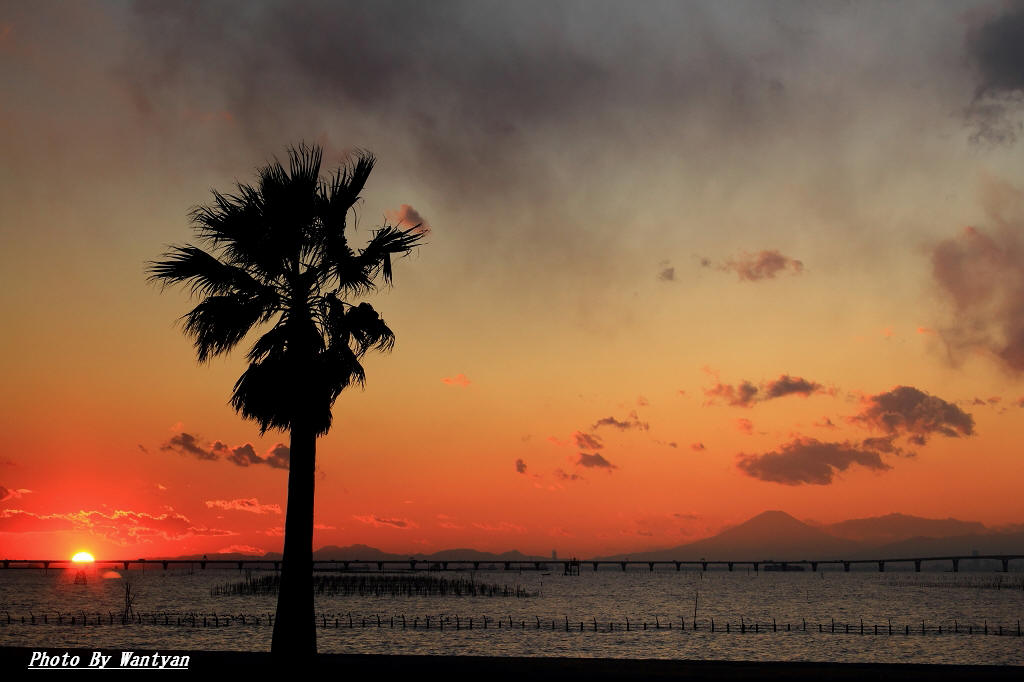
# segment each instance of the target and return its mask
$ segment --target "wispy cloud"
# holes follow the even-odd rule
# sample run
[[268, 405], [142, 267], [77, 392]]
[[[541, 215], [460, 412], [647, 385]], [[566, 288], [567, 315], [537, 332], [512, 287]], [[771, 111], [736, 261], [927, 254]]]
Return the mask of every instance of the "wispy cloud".
[[390, 209], [385, 212], [385, 216], [392, 224], [404, 229], [408, 229], [416, 227], [418, 232], [428, 235], [431, 231], [431, 227], [426, 218], [421, 215], [419, 211], [407, 204], [402, 204], [398, 209]]
[[[740, 256], [725, 261], [716, 267], [720, 270], [736, 272], [740, 281], [756, 281], [775, 278], [777, 274], [788, 270], [793, 276], [803, 272], [803, 262], [783, 255], [777, 250], [764, 250], [753, 253], [743, 252]], [[702, 266], [709, 267], [713, 265], [712, 261], [706, 258], [701, 261]]]
[[1024, 274], [1024, 192], [991, 180], [986, 189], [985, 208], [993, 228], [987, 231], [969, 226], [959, 236], [939, 242], [932, 251], [932, 269], [935, 285], [950, 309], [947, 321], [939, 331], [952, 359], [958, 362], [967, 352], [980, 351], [991, 358], [1003, 369], [1014, 376], [1024, 371]]
[[51, 532], [71, 530], [89, 532], [121, 544], [150, 542], [156, 539], [177, 540], [192, 536], [223, 536], [238, 535], [232, 531], [194, 526], [186, 516], [170, 510], [162, 514], [153, 514], [128, 510], [103, 511], [95, 510], [83, 510], [67, 513], [41, 514], [13, 509], [0, 510], [0, 533], [29, 532]]
[[419, 527], [411, 520], [401, 518], [385, 517], [378, 516], [374, 514], [365, 514], [363, 515], [353, 515], [354, 519], [362, 523], [374, 526], [380, 528], [390, 528], [402, 530], [406, 530]]
[[234, 511], [242, 511], [257, 514], [265, 514], [269, 513], [280, 514], [283, 512], [278, 504], [261, 504], [257, 498], [243, 498], [245, 499], [223, 500], [208, 500], [205, 503], [208, 508], [213, 508]]

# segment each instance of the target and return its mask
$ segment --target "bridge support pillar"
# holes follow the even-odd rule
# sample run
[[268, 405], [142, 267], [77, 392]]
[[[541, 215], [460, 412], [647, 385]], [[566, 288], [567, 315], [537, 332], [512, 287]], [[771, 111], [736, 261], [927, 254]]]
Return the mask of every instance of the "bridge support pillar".
[[237, 562], [238, 568], [238, 570], [241, 571], [243, 567], [243, 561], [239, 561]]
[[757, 573], [759, 572], [759, 563], [755, 562], [754, 561], [753, 566], [754, 572]]
[[445, 561], [441, 563], [443, 571], [448, 569], [448, 563], [449, 562]]
[[510, 571], [511, 566], [510, 562], [506, 561], [504, 564], [504, 570], [508, 571], [509, 569]]
[[473, 564], [474, 570], [479, 570], [480, 561], [474, 561]]
[[379, 571], [383, 571], [383, 561], [378, 561], [377, 563], [378, 569]]
[[162, 564], [163, 570], [165, 570], [165, 572], [168, 568], [168, 561], [163, 561]]
[[959, 570], [959, 559], [955, 557], [952, 561], [953, 568], [953, 572], [958, 572]]
[[409, 559], [410, 570], [415, 570], [416, 565], [416, 561], [413, 559]]
[[1007, 573], [1008, 573], [1009, 563], [1009, 559], [1004, 558], [1003, 560], [1002, 558], [1002, 572]]
[[[201, 561], [200, 563], [201, 569], [205, 570], [206, 566], [206, 561]], [[127, 561], [126, 563], [126, 568], [127, 566]]]
[[916, 559], [914, 560], [915, 572], [921, 572], [921, 563], [922, 563], [920, 559]]
[[702, 563], [702, 571], [705, 571], [706, 573], [707, 567], [707, 563], [708, 562], [704, 561]]
[[595, 573], [598, 569], [598, 562], [593, 562], [592, 567], [593, 565], [593, 571], [595, 571]]
[[345, 561], [343, 562], [343, 567], [346, 572], [349, 568], [350, 561]]
[[876, 562], [878, 563], [878, 568], [879, 572], [884, 572], [884, 570], [885, 562], [880, 560], [880, 561]]
[[844, 568], [844, 572], [850, 572], [850, 562], [848, 561], [844, 561], [843, 564]]
[[3, 560], [3, 567], [4, 569], [8, 569], [10, 565], [10, 564], [9, 560]]
[[626, 571], [626, 567], [627, 565], [625, 561], [624, 561], [620, 563], [621, 567], [621, 569], [624, 573]]
[[275, 571], [279, 571], [280, 569], [280, 562], [278, 561], [274, 561], [274, 569]]
[[44, 563], [43, 561], [44, 569], [44, 570], [48, 569], [50, 561], [46, 561]]
[[818, 563], [816, 562], [811, 562], [812, 572], [817, 572]]
[[122, 562], [123, 566], [123, 570], [128, 570], [129, 563], [128, 561], [124, 561]]
[[678, 573], [681, 569], [681, 562], [677, 561], [676, 560], [675, 565], [676, 570]]
[[732, 572], [734, 568], [734, 563], [732, 562], [728, 562], [727, 564], [729, 573], [730, 572]]

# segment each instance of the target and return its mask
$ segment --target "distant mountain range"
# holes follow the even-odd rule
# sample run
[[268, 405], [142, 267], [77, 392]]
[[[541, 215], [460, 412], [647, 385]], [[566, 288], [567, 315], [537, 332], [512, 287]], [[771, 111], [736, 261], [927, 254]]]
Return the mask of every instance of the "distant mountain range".
[[991, 532], [982, 523], [961, 521], [954, 519], [930, 519], [898, 514], [846, 521], [817, 527], [803, 522], [782, 511], [766, 511], [736, 526], [727, 529], [712, 537], [667, 549], [602, 557], [607, 559], [660, 560], [770, 560], [894, 558], [979, 554], [1024, 554], [1024, 532]]
[[[895, 513], [884, 516], [850, 520], [824, 525], [805, 523], [782, 511], [766, 511], [738, 525], [726, 529], [714, 536], [670, 548], [593, 558], [597, 559], [655, 561], [667, 560], [772, 561], [811, 559], [875, 559], [980, 554], [1024, 554], [1024, 531], [1001, 532], [988, 529], [981, 523], [952, 519], [931, 519]], [[428, 554], [391, 554], [366, 545], [337, 546], [327, 545], [313, 552], [315, 560], [401, 560], [440, 561], [458, 559], [490, 561], [550, 560], [550, 557], [526, 555], [514, 550], [498, 554], [470, 549], [448, 549]], [[250, 559], [254, 556], [233, 553], [209, 555], [211, 559]], [[269, 552], [258, 558], [281, 559], [281, 553]], [[177, 558], [200, 559], [200, 554]]]

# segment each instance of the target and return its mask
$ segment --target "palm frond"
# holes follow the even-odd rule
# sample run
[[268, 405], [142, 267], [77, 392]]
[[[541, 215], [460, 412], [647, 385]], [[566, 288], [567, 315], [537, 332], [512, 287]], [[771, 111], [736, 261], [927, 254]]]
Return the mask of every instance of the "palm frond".
[[258, 362], [252, 362], [235, 383], [230, 403], [243, 417], [257, 422], [261, 430], [261, 435], [271, 428], [285, 430], [291, 428], [296, 415], [295, 403], [296, 375], [286, 358], [270, 357]]
[[255, 340], [246, 358], [251, 362], [259, 362], [270, 356], [279, 358], [284, 356], [288, 343], [288, 330], [285, 324], [279, 323]]
[[164, 286], [187, 283], [192, 294], [217, 295], [236, 293], [263, 299], [266, 305], [274, 305], [281, 299], [275, 289], [260, 282], [242, 268], [224, 262], [200, 248], [187, 244], [181, 247], [173, 246], [164, 255], [164, 260], [149, 262], [149, 280], [159, 282]]
[[365, 293], [375, 288], [375, 281], [379, 275], [386, 284], [391, 284], [393, 275], [392, 266], [392, 256], [404, 256], [420, 244], [425, 235], [415, 227], [403, 230], [393, 226], [386, 225], [374, 232], [366, 246], [358, 253], [331, 263], [334, 272], [339, 281], [339, 288], [344, 291], [357, 294]]
[[217, 355], [228, 352], [238, 344], [254, 326], [269, 319], [277, 311], [264, 305], [259, 299], [237, 295], [220, 295], [207, 297], [192, 310], [184, 316], [184, 332], [193, 338], [199, 362], [204, 362]]
[[238, 194], [232, 195], [213, 192], [214, 200], [211, 205], [194, 207], [190, 212], [189, 217], [200, 238], [223, 251], [228, 261], [237, 266], [256, 269], [268, 279], [278, 279], [282, 274], [286, 260], [271, 239], [271, 230], [266, 214], [265, 199], [258, 189], [239, 183]]
[[327, 319], [327, 330], [332, 346], [343, 344], [349, 346], [359, 359], [369, 350], [389, 351], [393, 348], [395, 340], [394, 334], [370, 304], [365, 302], [345, 308], [337, 299], [333, 299]]
[[348, 212], [354, 205], [358, 199], [376, 163], [376, 156], [364, 150], [357, 150], [355, 162], [339, 168], [331, 178], [329, 183], [326, 187], [328, 200], [332, 217], [344, 219]]

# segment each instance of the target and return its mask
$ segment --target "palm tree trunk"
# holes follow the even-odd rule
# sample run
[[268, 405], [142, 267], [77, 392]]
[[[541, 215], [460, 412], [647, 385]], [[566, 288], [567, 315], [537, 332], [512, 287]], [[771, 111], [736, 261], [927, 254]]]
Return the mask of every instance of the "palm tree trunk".
[[272, 643], [272, 653], [294, 660], [308, 657], [316, 653], [316, 633], [314, 617], [313, 580], [312, 564], [313, 538], [316, 434], [309, 425], [297, 421], [291, 430], [290, 458], [284, 544], [279, 594]]

